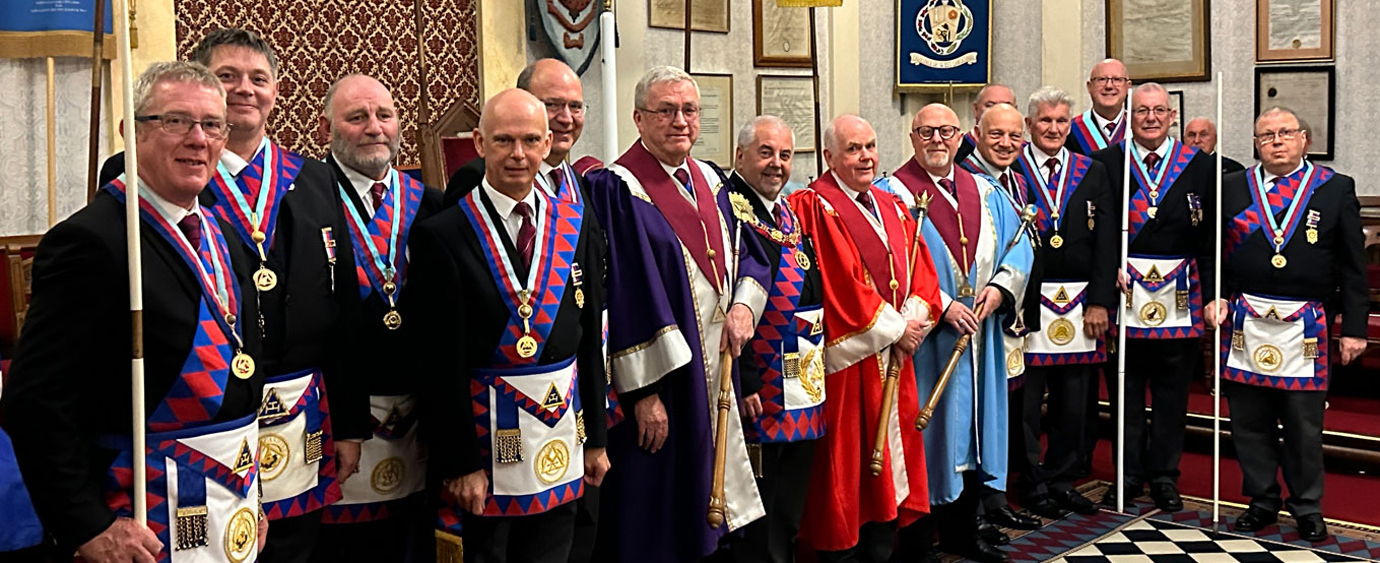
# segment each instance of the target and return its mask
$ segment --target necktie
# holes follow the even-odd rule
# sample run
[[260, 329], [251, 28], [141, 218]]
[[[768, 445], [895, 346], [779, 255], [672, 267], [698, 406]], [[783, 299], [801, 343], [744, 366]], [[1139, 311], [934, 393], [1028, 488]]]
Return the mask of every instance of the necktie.
[[370, 193], [373, 211], [376, 212], [382, 207], [386, 186], [381, 182], [375, 182], [370, 189]]
[[941, 178], [939, 181], [940, 186], [948, 192], [952, 196], [957, 200], [957, 196], [953, 182], [947, 178]]
[[562, 170], [558, 167], [552, 169], [549, 173], [549, 177], [552, 193], [558, 197], [560, 197], [561, 185], [563, 178]]
[[856, 197], [856, 201], [870, 214], [874, 217], [876, 217], [876, 211], [869, 193], [867, 192], [861, 192]]
[[675, 179], [679, 182], [690, 195], [693, 201], [695, 195], [694, 190], [689, 173], [684, 168], [675, 170], [674, 175]]
[[1049, 174], [1048, 177], [1050, 185], [1057, 186], [1060, 181], [1059, 171], [1060, 161], [1056, 158], [1051, 158], [1046, 161], [1046, 166], [1049, 170]]
[[1107, 133], [1107, 137], [1110, 138], [1113, 136], [1117, 125], [1117, 123], [1113, 122], [1108, 122], [1104, 127]]
[[522, 222], [519, 229], [516, 243], [523, 262], [523, 267], [529, 267], [531, 262], [533, 252], [536, 233], [532, 218], [532, 208], [525, 202], [520, 202], [515, 206], [514, 211], [522, 217]]
[[1158, 178], [1158, 171], [1156, 167], [1161, 157], [1156, 153], [1152, 152], [1145, 155], [1143, 159], [1145, 166], [1153, 178]]
[[195, 213], [190, 213], [178, 222], [179, 228], [188, 240], [195, 251], [200, 251], [202, 238], [201, 223], [201, 218], [199, 214]]
[[783, 220], [783, 216], [782, 205], [778, 202], [773, 208], [772, 214], [775, 222], [778, 227], [782, 226]]
[[1003, 187], [1013, 198], [1019, 205], [1024, 206], [1025, 204], [1025, 194], [1021, 191], [1016, 189], [1012, 184], [1011, 174], [1009, 170], [1000, 175], [1000, 181]]

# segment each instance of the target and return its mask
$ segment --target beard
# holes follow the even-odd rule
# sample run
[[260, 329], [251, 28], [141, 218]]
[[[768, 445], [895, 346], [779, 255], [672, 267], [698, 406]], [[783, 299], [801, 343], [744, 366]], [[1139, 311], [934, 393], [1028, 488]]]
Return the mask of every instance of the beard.
[[389, 150], [387, 156], [370, 157], [360, 154], [354, 145], [339, 135], [333, 134], [330, 147], [332, 152], [341, 163], [372, 178], [378, 178], [389, 166], [400, 150], [400, 138], [394, 138], [388, 142]]

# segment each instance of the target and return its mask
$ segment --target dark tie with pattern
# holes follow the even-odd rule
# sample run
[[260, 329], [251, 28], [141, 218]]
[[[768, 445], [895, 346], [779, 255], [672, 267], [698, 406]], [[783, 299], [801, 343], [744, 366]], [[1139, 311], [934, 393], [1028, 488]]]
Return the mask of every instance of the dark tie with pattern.
[[370, 189], [371, 200], [373, 211], [376, 212], [382, 207], [386, 188], [385, 184], [381, 182], [375, 182]]
[[1113, 122], [1110, 122], [1104, 126], [1105, 130], [1106, 130], [1108, 139], [1112, 138], [1116, 129], [1117, 123]]
[[1156, 153], [1152, 152], [1145, 155], [1143, 159], [1146, 168], [1149, 172], [1152, 178], [1158, 178], [1159, 172], [1156, 168], [1156, 166], [1160, 160], [1160, 156]]
[[199, 214], [195, 213], [190, 213], [178, 222], [178, 226], [195, 251], [200, 251], [202, 238], [201, 223], [201, 218]]
[[1060, 183], [1059, 169], [1060, 163], [1057, 158], [1051, 158], [1046, 161], [1046, 166], [1049, 170], [1048, 179], [1050, 186], [1056, 186]]
[[872, 199], [867, 191], [859, 193], [856, 197], [856, 201], [870, 214], [875, 218], [877, 215]]
[[778, 201], [773, 207], [772, 215], [775, 222], [778, 227], [782, 226], [783, 222], [783, 215], [782, 204]]
[[1013, 198], [1022, 208], [1026, 203], [1026, 199], [1023, 191], [1017, 189], [1012, 183], [1011, 173], [1009, 170], [1001, 174], [1000, 181], [1003, 187]]
[[953, 198], [957, 199], [957, 196], [953, 182], [947, 178], [941, 178], [939, 181], [940, 186], [950, 194]]
[[674, 173], [675, 178], [690, 195], [693, 201], [695, 195], [689, 172], [684, 169], [677, 169]]
[[561, 185], [563, 178], [561, 167], [555, 167], [549, 173], [549, 178], [550, 180], [552, 193], [558, 197], [561, 197]]
[[522, 216], [522, 222], [519, 229], [516, 243], [523, 262], [524, 269], [530, 266], [533, 253], [536, 232], [532, 219], [532, 208], [525, 202], [518, 202], [514, 209], [516, 213]]

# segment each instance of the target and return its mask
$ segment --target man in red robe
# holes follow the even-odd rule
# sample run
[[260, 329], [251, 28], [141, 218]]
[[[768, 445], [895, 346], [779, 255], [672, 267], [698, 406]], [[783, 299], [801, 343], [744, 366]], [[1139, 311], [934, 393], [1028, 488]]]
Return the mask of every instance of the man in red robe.
[[[884, 562], [890, 559], [896, 527], [910, 524], [929, 510], [923, 444], [914, 424], [920, 406], [910, 358], [938, 314], [940, 298], [934, 269], [924, 242], [915, 236], [916, 225], [908, 211], [893, 195], [872, 186], [877, 164], [876, 134], [868, 122], [854, 115], [838, 116], [824, 132], [823, 156], [831, 169], [807, 188], [791, 195], [790, 204], [798, 213], [802, 232], [814, 240], [824, 290], [826, 397], [824, 416], [828, 430], [817, 446], [800, 539], [820, 554], [820, 561]], [[882, 414], [884, 375], [893, 362], [901, 366], [892, 409]], [[873, 476], [868, 467], [879, 423], [888, 425], [880, 475]]]

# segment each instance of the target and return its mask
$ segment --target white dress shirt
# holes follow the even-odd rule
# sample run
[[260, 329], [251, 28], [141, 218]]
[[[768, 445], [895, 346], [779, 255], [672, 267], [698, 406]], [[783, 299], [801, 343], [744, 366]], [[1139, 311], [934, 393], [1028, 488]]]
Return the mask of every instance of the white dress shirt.
[[[495, 210], [502, 221], [511, 241], [516, 245], [519, 231], [523, 220], [522, 215], [516, 212], [515, 209], [519, 201], [512, 198], [498, 191], [484, 178], [481, 183], [481, 187], [487, 195]], [[529, 190], [528, 194], [521, 201], [526, 202], [531, 210], [532, 221], [535, 228], [537, 220], [538, 205], [536, 193]]]
[[335, 159], [340, 168], [344, 173], [349, 183], [363, 204], [365, 213], [363, 217], [367, 219], [372, 218], [375, 212], [373, 204], [371, 191], [374, 183], [381, 182], [385, 185], [385, 194], [392, 188], [387, 181], [392, 170], [391, 166], [385, 174], [385, 180], [375, 180], [368, 177], [346, 165], [336, 155]]

